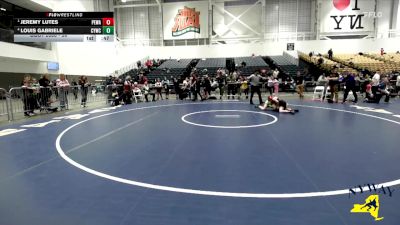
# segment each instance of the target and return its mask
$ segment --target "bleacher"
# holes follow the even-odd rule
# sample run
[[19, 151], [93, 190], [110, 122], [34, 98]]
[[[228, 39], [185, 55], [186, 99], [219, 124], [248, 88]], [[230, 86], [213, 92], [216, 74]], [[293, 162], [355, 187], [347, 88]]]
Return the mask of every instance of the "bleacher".
[[178, 77], [182, 75], [183, 75], [186, 70], [186, 68], [173, 68], [165, 69], [167, 68], [162, 69], [158, 68], [158, 69], [151, 71], [147, 76], [148, 79], [152, 82], [153, 82], [158, 78], [162, 80], [165, 78], [170, 79], [168, 78], [174, 77]]
[[138, 69], [135, 68], [135, 69], [130, 70], [125, 73], [122, 74], [118, 77], [121, 78], [123, 80], [125, 80], [126, 77], [129, 76], [133, 78], [133, 77], [137, 76], [139, 72]]
[[208, 73], [209, 76], [213, 77], [215, 76], [218, 69], [221, 68], [225, 68], [226, 66], [226, 58], [206, 58], [208, 59], [204, 59], [200, 60], [196, 66], [196, 67], [198, 70], [202, 70], [207, 69]]
[[163, 63], [157, 68], [161, 69], [168, 68], [168, 69], [175, 68], [185, 68], [189, 65], [192, 60], [193, 59], [178, 59], [180, 60], [174, 59], [169, 59]]
[[162, 79], [166, 78], [168, 79], [172, 77], [178, 77], [182, 75], [183, 75], [186, 70], [186, 69], [190, 64], [192, 60], [193, 59], [178, 59], [180, 60], [174, 59], [169, 59], [163, 63], [156, 69], [150, 72], [147, 76], [148, 79], [152, 82], [153, 82], [157, 79]]
[[[342, 63], [336, 62], [327, 58], [323, 56], [317, 56], [313, 55], [310, 59], [310, 56], [307, 54], [300, 52], [299, 53], [299, 58], [307, 62], [315, 65], [325, 71], [329, 72], [336, 68], [339, 73], [349, 72], [352, 73], [357, 73], [359, 72], [355, 69], [350, 67], [344, 63]], [[321, 64], [318, 63], [318, 61], [321, 57], [323, 59], [323, 63]]]
[[235, 64], [240, 67], [243, 62], [247, 65], [245, 67], [240, 69], [242, 75], [247, 76], [248, 76], [254, 73], [255, 70], [268, 69], [269, 67], [267, 63], [259, 56], [255, 57], [238, 57], [234, 58]]
[[400, 71], [400, 54], [398, 53], [387, 53], [383, 55], [382, 55], [375, 53], [368, 53], [363, 55], [365, 55], [365, 57], [367, 57], [381, 61], [382, 61], [386, 64], [379, 70], [381, 70], [385, 72], [389, 72], [396, 71], [396, 72]]
[[276, 66], [280, 68], [283, 72], [290, 76], [295, 76], [297, 72], [298, 68], [298, 66], [289, 61], [285, 56], [269, 56], [269, 58], [273, 61]]

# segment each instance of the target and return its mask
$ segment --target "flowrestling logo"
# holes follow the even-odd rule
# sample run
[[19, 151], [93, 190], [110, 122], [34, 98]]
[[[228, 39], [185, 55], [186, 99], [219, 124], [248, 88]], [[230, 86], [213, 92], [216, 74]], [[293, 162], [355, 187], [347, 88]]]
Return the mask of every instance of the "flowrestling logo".
[[179, 9], [174, 21], [175, 21], [174, 25], [172, 29], [172, 36], [175, 37], [180, 36], [186, 33], [191, 32], [197, 33], [200, 34], [200, 12], [195, 10], [195, 8], [191, 8], [184, 6], [184, 8], [183, 9]]

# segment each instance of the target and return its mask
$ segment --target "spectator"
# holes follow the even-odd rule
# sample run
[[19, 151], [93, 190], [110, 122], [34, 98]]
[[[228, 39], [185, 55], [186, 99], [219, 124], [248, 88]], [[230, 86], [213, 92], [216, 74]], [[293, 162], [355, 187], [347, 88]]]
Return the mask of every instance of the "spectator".
[[24, 106], [24, 115], [28, 117], [30, 116], [34, 116], [35, 115], [34, 110], [36, 107], [36, 102], [33, 95], [34, 89], [32, 86], [32, 79], [30, 75], [26, 75], [23, 80], [22, 85], [22, 99]]
[[274, 77], [271, 75], [267, 77], [268, 81], [267, 79], [267, 88], [269, 92], [270, 97], [271, 96], [273, 95], [274, 83]]
[[[378, 89], [382, 96], [384, 95], [385, 97], [384, 102], [388, 103], [390, 99], [390, 90], [389, 92], [390, 87], [390, 83], [388, 78], [387, 77], [383, 77], [378, 87]], [[379, 104], [379, 99], [378, 102]]]
[[333, 71], [328, 79], [328, 83], [330, 90], [331, 94], [329, 99], [328, 100], [329, 103], [333, 103], [334, 102], [338, 103], [338, 97], [339, 79], [339, 75], [338, 73], [334, 71], [334, 73]]
[[314, 54], [312, 53], [314, 52], [309, 52], [309, 56], [310, 60], [311, 60]]
[[78, 84], [75, 80], [74, 78], [71, 83], [72, 87], [72, 91], [74, 96], [74, 98], [76, 101], [78, 97], [78, 93], [79, 87], [78, 89]]
[[216, 80], [218, 84], [218, 88], [220, 93], [220, 99], [222, 99], [224, 92], [224, 87], [226, 79], [225, 75], [225, 71], [221, 69], [219, 69], [217, 73]]
[[68, 94], [68, 90], [70, 86], [70, 85], [64, 74], [60, 74], [59, 79], [57, 79], [56, 84], [57, 87], [59, 91], [59, 95], [60, 107], [62, 109], [68, 109], [68, 97], [67, 99]]
[[148, 82], [148, 80], [146, 76], [145, 76], [143, 72], [142, 71], [139, 75], [139, 79], [138, 80], [139, 84], [141, 84], [141, 85], [145, 83], [146, 82]]
[[396, 81], [396, 92], [399, 97], [400, 97], [400, 74], [397, 74]]
[[237, 72], [236, 72], [237, 70], [234, 71], [234, 72], [230, 74], [227, 78], [228, 95], [228, 98], [229, 100], [232, 95], [233, 100], [236, 94], [236, 90]]
[[40, 91], [40, 103], [41, 107], [46, 107], [47, 109], [50, 105], [49, 98], [50, 100], [51, 92], [51, 83], [49, 79], [47, 74], [44, 74], [39, 80], [39, 84], [41, 88]]
[[133, 92], [134, 96], [141, 95], [142, 93], [141, 88], [140, 90], [139, 86], [137, 82], [134, 82], [132, 90], [132, 94]]
[[276, 67], [275, 70], [274, 70], [272, 75], [273, 75], [274, 78], [278, 79], [279, 73], [279, 71]]
[[201, 101], [203, 101], [204, 100], [200, 92], [201, 88], [201, 81], [194, 75], [192, 75], [192, 80], [191, 89], [192, 91], [194, 96], [193, 97], [193, 101], [196, 101], [197, 100], [197, 96], [200, 96]]
[[365, 101], [369, 101], [374, 98], [374, 96], [372, 92], [372, 86], [370, 81], [368, 80], [366, 80], [366, 90], [365, 97]]
[[315, 85], [320, 86], [326, 86], [328, 82], [328, 80], [325, 75], [325, 73], [324, 73], [322, 74], [321, 74], [317, 80], [317, 84]]
[[248, 82], [245, 78], [244, 76], [240, 76], [240, 80], [241, 84], [240, 88], [241, 92], [243, 92], [246, 98], [247, 99], [248, 99], [248, 95], [249, 89]]
[[318, 57], [318, 61], [317, 65], [322, 65], [324, 62], [324, 60], [321, 56], [319, 59]]
[[86, 76], [81, 76], [79, 80], [79, 84], [81, 91], [81, 107], [86, 107], [88, 91], [88, 87], [90, 86], [90, 83], [88, 83], [87, 78]]
[[124, 104], [131, 104], [132, 102], [132, 88], [131, 77], [129, 76], [127, 76], [124, 83], [123, 88], [123, 97]]
[[333, 58], [333, 53], [332, 49], [333, 48], [329, 49], [328, 54], [328, 58], [332, 60]]
[[274, 78], [273, 83], [274, 93], [273, 94], [274, 96], [278, 96], [279, 88], [279, 80], [276, 78]]
[[143, 86], [144, 87], [142, 87], [146, 102], [149, 102], [148, 97], [148, 95], [151, 95], [152, 96], [152, 100], [154, 103], [155, 99], [155, 93], [150, 92], [150, 88], [147, 81], [146, 81]]
[[210, 94], [211, 94], [211, 82], [207, 74], [206, 76], [205, 74], [204, 79], [204, 92], [205, 94], [204, 99], [208, 99]]
[[381, 48], [380, 50], [380, 54], [382, 57], [385, 53], [384, 48]]
[[163, 100], [162, 93], [162, 86], [163, 86], [159, 78], [157, 78], [155, 85], [157, 99], [158, 101], [160, 97], [161, 99], [162, 100]]
[[297, 92], [299, 95], [299, 96], [301, 99], [304, 98], [304, 77], [300, 72], [299, 70], [297, 73], [296, 80], [295, 78]]
[[114, 89], [113, 87], [111, 97], [113, 98], [111, 98], [112, 100], [111, 105], [116, 106], [118, 106], [120, 102], [120, 99], [118, 91], [115, 87]]
[[380, 77], [379, 71], [377, 71], [372, 78], [372, 84], [371, 82], [372, 87], [372, 91], [373, 95], [377, 95], [376, 94], [378, 90], [378, 87], [380, 83], [381, 75]]
[[357, 103], [358, 100], [356, 90], [356, 85], [355, 78], [353, 74], [348, 73], [346, 77], [344, 78], [345, 86], [344, 97], [342, 103], [345, 103], [348, 95], [351, 90], [354, 96], [354, 103]]
[[165, 91], [167, 101], [169, 98], [169, 88], [172, 81], [172, 76], [171, 78], [171, 81], [169, 80], [165, 77], [164, 78], [164, 79], [162, 83]]

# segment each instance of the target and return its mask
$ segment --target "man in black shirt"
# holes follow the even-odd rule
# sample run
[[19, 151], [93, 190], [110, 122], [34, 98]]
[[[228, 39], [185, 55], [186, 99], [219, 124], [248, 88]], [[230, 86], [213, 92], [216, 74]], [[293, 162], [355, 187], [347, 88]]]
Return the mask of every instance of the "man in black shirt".
[[248, 77], [248, 79], [250, 83], [251, 86], [250, 87], [251, 94], [250, 95], [250, 104], [253, 104], [253, 99], [254, 93], [257, 93], [259, 99], [259, 103], [260, 105], [263, 104], [262, 98], [261, 96], [260, 85], [261, 87], [261, 82], [264, 78], [259, 74], [259, 71], [255, 71], [255, 73]]
[[40, 103], [41, 107], [49, 107], [50, 104], [49, 101], [51, 94], [50, 80], [48, 79], [48, 75], [46, 74], [44, 74], [40, 80], [39, 78], [40, 92]]
[[332, 60], [333, 56], [333, 54], [332, 47], [328, 52], [328, 58]]
[[226, 78], [225, 75], [223, 75], [222, 71], [218, 71], [217, 73], [216, 80], [218, 84], [218, 88], [220, 93], [220, 98], [221, 100], [224, 93], [224, 86]]
[[343, 102], [341, 103], [345, 103], [348, 95], [351, 90], [354, 96], [354, 103], [357, 103], [358, 100], [356, 92], [356, 84], [355, 80], [354, 75], [350, 74], [346, 74], [348, 75], [344, 78], [345, 84], [345, 88]]

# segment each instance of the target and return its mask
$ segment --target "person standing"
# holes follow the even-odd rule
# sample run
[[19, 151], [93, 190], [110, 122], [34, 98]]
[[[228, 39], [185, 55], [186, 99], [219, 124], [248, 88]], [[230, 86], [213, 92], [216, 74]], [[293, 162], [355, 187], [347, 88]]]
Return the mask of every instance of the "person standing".
[[194, 75], [192, 76], [193, 80], [192, 78], [192, 83], [191, 87], [192, 85], [193, 95], [193, 101], [196, 101], [197, 100], [197, 96], [200, 96], [201, 101], [203, 101], [204, 100], [200, 92], [201, 90], [201, 80], [199, 79]]
[[328, 58], [332, 60], [333, 58], [333, 53], [332, 48], [328, 50]]
[[345, 103], [348, 95], [351, 90], [354, 96], [354, 103], [357, 103], [358, 99], [356, 92], [356, 83], [355, 78], [353, 74], [348, 73], [346, 77], [344, 79], [345, 83], [345, 87], [344, 96], [342, 103]]
[[165, 77], [164, 78], [164, 79], [162, 83], [165, 91], [167, 101], [169, 98], [169, 91], [170, 83], [172, 82], [172, 78], [171, 76], [171, 81], [169, 80]]
[[127, 76], [124, 82], [123, 89], [123, 93], [122, 97], [124, 104], [131, 104], [132, 102], [132, 88], [131, 77], [129, 76]]
[[243, 75], [242, 77], [241, 75], [240, 80], [241, 83], [240, 87], [241, 93], [243, 92], [245, 96], [246, 99], [248, 99], [248, 93], [249, 91], [248, 82]]
[[396, 81], [396, 92], [399, 97], [400, 97], [400, 74], [397, 74]]
[[33, 96], [34, 92], [34, 88], [32, 86], [32, 78], [30, 75], [26, 75], [23, 80], [22, 85], [22, 99], [24, 106], [24, 115], [28, 117], [30, 116], [34, 116], [35, 115], [34, 111], [35, 107], [35, 100]]
[[50, 102], [49, 101], [51, 94], [51, 83], [49, 79], [47, 74], [44, 74], [40, 80], [39, 78], [40, 92], [40, 101], [41, 107], [46, 107], [46, 108], [50, 106]]
[[205, 74], [204, 79], [204, 99], [208, 99], [211, 94], [211, 82], [207, 74], [206, 76]]
[[87, 80], [87, 77], [85, 76], [81, 76], [79, 80], [79, 84], [81, 91], [81, 107], [86, 107], [87, 100], [88, 88], [90, 85]]
[[272, 74], [268, 76], [267, 79], [267, 90], [269, 91], [269, 95], [271, 96], [273, 95], [274, 87], [274, 77], [272, 75]]
[[218, 84], [218, 88], [220, 93], [220, 99], [222, 99], [224, 92], [225, 78], [226, 78], [222, 71], [223, 70], [219, 70], [217, 73], [217, 75], [216, 80]]
[[235, 98], [237, 86], [236, 81], [237, 83], [237, 74], [236, 69], [234, 72], [229, 75], [227, 79], [228, 93], [228, 98], [229, 100], [232, 95], [233, 100]]
[[297, 92], [299, 95], [299, 96], [301, 99], [304, 98], [304, 77], [300, 72], [299, 70], [297, 73], [296, 80], [295, 78]]
[[334, 102], [338, 103], [338, 93], [339, 79], [339, 75], [335, 70], [334, 73], [333, 71], [328, 79], [328, 83], [330, 90], [331, 94], [329, 100], [328, 98], [328, 102], [332, 103]]
[[59, 94], [60, 108], [63, 109], [68, 109], [68, 97], [67, 99], [68, 94], [68, 90], [70, 86], [70, 85], [64, 74], [60, 74], [59, 79], [57, 79], [56, 84], [57, 88], [58, 86]]
[[378, 91], [381, 77], [378, 70], [377, 72], [376, 70], [376, 72], [372, 78], [372, 84], [371, 82], [372, 88], [372, 94], [375, 95], [376, 95], [377, 91]]
[[260, 105], [263, 103], [260, 89], [261, 83], [262, 78], [258, 71], [255, 71], [255, 73], [251, 75], [248, 79], [250, 83], [250, 93], [251, 91], [250, 98], [250, 104], [253, 104], [253, 99], [254, 93], [257, 93], [259, 99], [259, 103]]
[[279, 73], [279, 71], [276, 67], [275, 70], [273, 72], [273, 74], [272, 74], [275, 79], [278, 79]]
[[78, 83], [74, 80], [76, 79], [72, 79], [71, 85], [72, 87], [72, 91], [74, 96], [74, 100], [77, 100], [78, 96]]
[[162, 101], [163, 100], [162, 93], [162, 86], [163, 86], [159, 78], [157, 78], [155, 85], [157, 100], [158, 101], [160, 97]]

